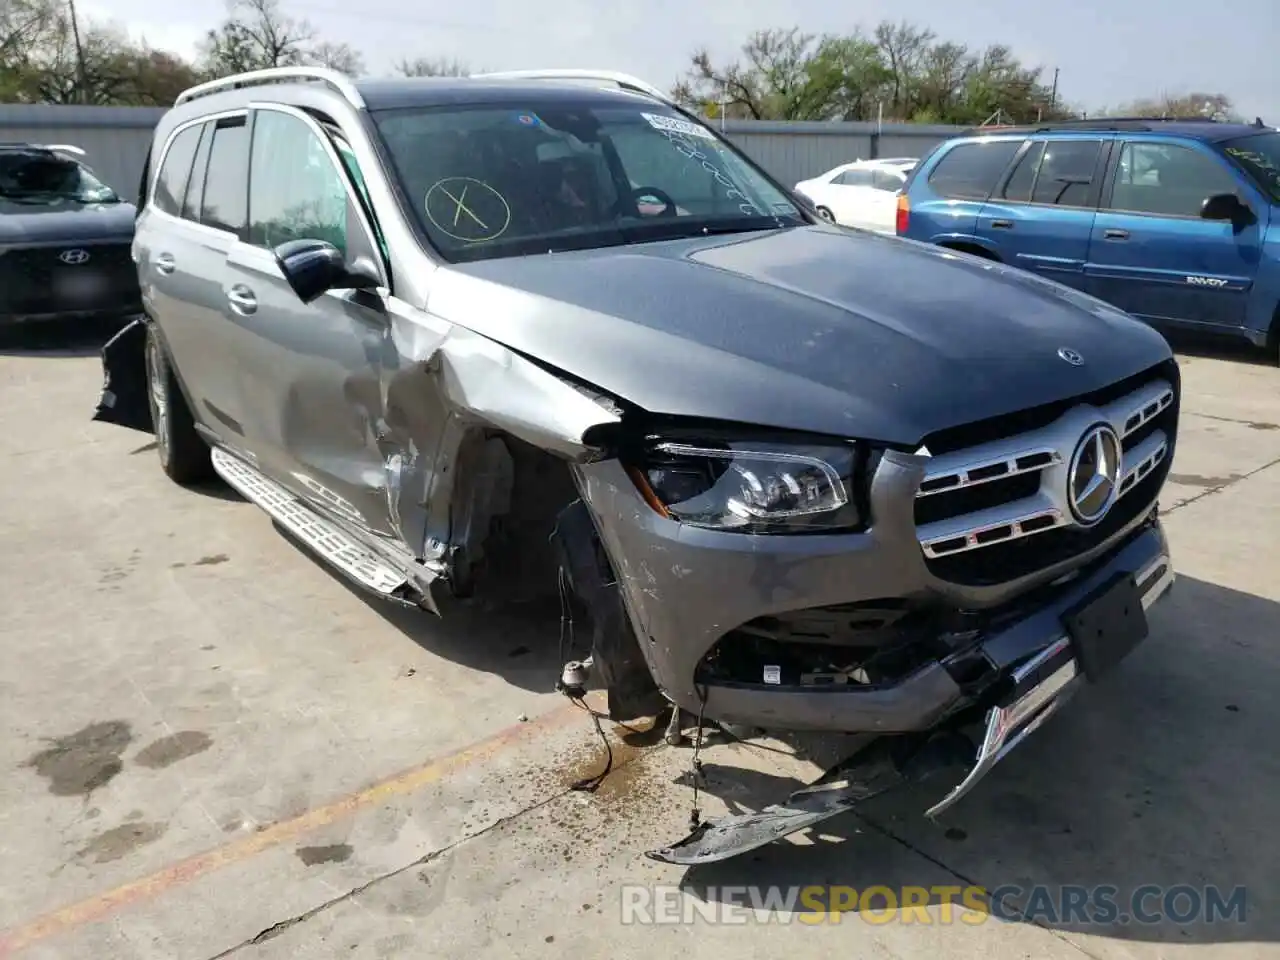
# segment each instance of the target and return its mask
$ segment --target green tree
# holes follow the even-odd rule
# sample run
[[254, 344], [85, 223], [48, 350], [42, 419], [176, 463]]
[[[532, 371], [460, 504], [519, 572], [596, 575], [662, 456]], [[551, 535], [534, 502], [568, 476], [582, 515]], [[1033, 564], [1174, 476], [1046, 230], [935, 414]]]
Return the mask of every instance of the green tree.
[[716, 65], [705, 49], [694, 52], [686, 75], [678, 81], [672, 92], [681, 102], [710, 115], [783, 120], [875, 120], [975, 124], [997, 118], [1022, 122], [1069, 115], [1042, 80], [1042, 69], [1024, 66], [1006, 46], [994, 45], [976, 52], [960, 44], [939, 40], [932, 31], [904, 22], [884, 21], [868, 32], [859, 29], [844, 35], [812, 35], [797, 28], [760, 30], [749, 36], [738, 59]]

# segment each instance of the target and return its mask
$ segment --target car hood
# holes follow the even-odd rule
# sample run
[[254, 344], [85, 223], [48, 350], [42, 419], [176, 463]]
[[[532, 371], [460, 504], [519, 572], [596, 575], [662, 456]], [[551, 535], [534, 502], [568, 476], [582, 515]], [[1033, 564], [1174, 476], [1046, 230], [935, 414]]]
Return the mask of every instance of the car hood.
[[[655, 414], [746, 423], [912, 445], [938, 430], [1097, 390], [1171, 356], [1161, 334], [1102, 302], [1027, 273], [912, 241], [823, 225], [765, 232], [481, 261], [438, 270], [428, 309]], [[1061, 358], [1062, 348], [1084, 357], [1078, 367]]]
[[0, 244], [55, 242], [59, 241], [82, 242], [117, 238], [130, 239], [133, 233], [135, 209], [130, 203], [82, 203], [66, 200], [54, 203], [18, 202], [0, 197]]

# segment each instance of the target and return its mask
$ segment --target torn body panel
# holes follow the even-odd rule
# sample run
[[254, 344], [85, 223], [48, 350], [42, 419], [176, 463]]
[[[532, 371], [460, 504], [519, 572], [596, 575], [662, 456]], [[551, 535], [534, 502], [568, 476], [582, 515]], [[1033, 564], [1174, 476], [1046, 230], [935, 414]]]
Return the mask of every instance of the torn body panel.
[[98, 404], [92, 419], [150, 433], [154, 430], [147, 394], [147, 383], [144, 352], [146, 337], [146, 318], [139, 317], [123, 327], [102, 347], [103, 383]]

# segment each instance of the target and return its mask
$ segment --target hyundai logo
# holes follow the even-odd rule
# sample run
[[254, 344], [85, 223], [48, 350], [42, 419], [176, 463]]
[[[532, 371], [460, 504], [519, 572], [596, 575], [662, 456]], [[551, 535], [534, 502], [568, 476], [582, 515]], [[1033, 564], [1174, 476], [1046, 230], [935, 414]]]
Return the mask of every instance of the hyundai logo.
[[1085, 432], [1072, 457], [1068, 473], [1068, 499], [1075, 518], [1082, 526], [1091, 526], [1103, 519], [1117, 498], [1121, 474], [1122, 448], [1120, 440], [1114, 429], [1106, 424], [1096, 424]]
[[85, 249], [69, 249], [60, 253], [58, 259], [62, 262], [69, 265], [81, 265], [89, 261], [90, 255]]
[[1081, 366], [1084, 362], [1084, 358], [1077, 352], [1069, 348], [1063, 347], [1058, 349], [1057, 354], [1061, 359], [1074, 366]]

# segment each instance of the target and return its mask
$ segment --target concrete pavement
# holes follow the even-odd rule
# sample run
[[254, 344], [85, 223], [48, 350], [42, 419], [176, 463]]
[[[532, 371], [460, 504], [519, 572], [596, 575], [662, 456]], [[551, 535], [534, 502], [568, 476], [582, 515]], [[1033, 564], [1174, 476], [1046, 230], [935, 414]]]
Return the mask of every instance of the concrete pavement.
[[[1165, 503], [1180, 581], [1152, 614], [1152, 636], [1109, 683], [1086, 691], [936, 826], [919, 815], [938, 787], [898, 796], [742, 859], [688, 872], [646, 861], [641, 852], [681, 835], [689, 818], [688, 749], [665, 747], [656, 732], [611, 730], [615, 770], [596, 795], [568, 790], [606, 760], [588, 717], [550, 691], [558, 669], [556, 620], [470, 613], [441, 621], [367, 601], [278, 535], [264, 515], [218, 486], [185, 492], [163, 478], [146, 436], [89, 421], [102, 375], [95, 351], [72, 349], [0, 353], [0, 543], [0, 720], [7, 735], [0, 742], [0, 956], [147, 958], [423, 957], [735, 955], [1034, 958], [1280, 957], [1280, 867], [1275, 866], [1274, 809], [1280, 790], [1280, 641], [1280, 552], [1280, 371], [1234, 357], [1184, 356], [1183, 430]], [[1033, 918], [946, 923], [936, 896], [924, 922], [882, 922], [871, 912], [830, 918], [773, 910], [748, 923], [647, 924], [628, 885], [667, 885], [706, 909], [739, 885], [999, 887]], [[1121, 901], [1137, 886], [1247, 888], [1246, 922], [1080, 925], [1024, 902], [1035, 884], [1119, 887]], [[716, 743], [707, 748], [704, 815], [767, 803], [818, 772], [834, 744]]]

